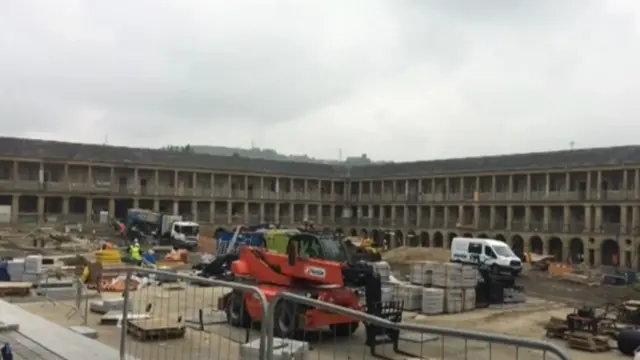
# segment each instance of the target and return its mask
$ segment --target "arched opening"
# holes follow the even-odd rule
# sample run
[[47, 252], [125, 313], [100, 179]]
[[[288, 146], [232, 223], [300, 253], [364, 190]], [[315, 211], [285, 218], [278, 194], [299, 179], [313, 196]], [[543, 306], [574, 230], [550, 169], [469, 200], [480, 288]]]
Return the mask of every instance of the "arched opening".
[[419, 239], [415, 232], [416, 231], [409, 231], [407, 234], [407, 241], [409, 246], [412, 247], [418, 247], [420, 244]]
[[342, 228], [336, 228], [335, 231], [335, 233], [340, 234], [344, 234], [344, 232]]
[[604, 239], [601, 244], [601, 265], [615, 266], [619, 265], [619, 245], [615, 240], [611, 239]]
[[495, 239], [502, 242], [506, 243], [506, 238], [501, 234], [496, 234]]
[[350, 231], [350, 236], [358, 236], [358, 232], [355, 228], [351, 228]]
[[383, 245], [385, 245], [390, 248], [391, 248], [393, 244], [391, 243], [392, 233], [389, 231], [384, 231], [383, 229]]
[[384, 245], [384, 241], [382, 232], [378, 229], [372, 229], [371, 232], [371, 238], [376, 247], [381, 247]]
[[473, 238], [473, 234], [469, 233], [464, 233], [462, 236], [462, 237], [467, 238]]
[[554, 260], [559, 261], [563, 261], [563, 246], [562, 241], [560, 238], [556, 237], [551, 237], [548, 241], [548, 243], [549, 255], [553, 256]]
[[583, 262], [585, 254], [584, 253], [584, 244], [581, 238], [573, 238], [570, 240], [569, 249], [570, 253], [569, 258], [572, 264], [579, 264]]
[[443, 248], [444, 246], [443, 235], [442, 233], [437, 231], [437, 232], [434, 233], [434, 237], [433, 241], [434, 247]]
[[457, 237], [457, 234], [452, 232], [448, 234], [448, 248], [451, 248], [451, 245], [454, 238]]
[[403, 232], [399, 229], [398, 228], [395, 232], [394, 236], [395, 238], [395, 245], [396, 249], [398, 247], [404, 246], [404, 236]]
[[537, 254], [542, 254], [544, 249], [542, 239], [538, 236], [532, 236], [530, 239], [531, 252]]
[[488, 237], [488, 235], [484, 233], [481, 233], [477, 235], [477, 238], [487, 239]]
[[422, 247], [430, 247], [430, 240], [429, 233], [425, 231], [422, 231], [420, 234], [420, 243]]
[[368, 237], [369, 233], [368, 235], [368, 230], [366, 228], [362, 228], [360, 231], [361, 236], [364, 237]]
[[513, 251], [516, 255], [522, 259], [524, 259], [524, 240], [521, 236], [517, 235], [513, 235], [511, 239], [512, 246], [511, 247]]

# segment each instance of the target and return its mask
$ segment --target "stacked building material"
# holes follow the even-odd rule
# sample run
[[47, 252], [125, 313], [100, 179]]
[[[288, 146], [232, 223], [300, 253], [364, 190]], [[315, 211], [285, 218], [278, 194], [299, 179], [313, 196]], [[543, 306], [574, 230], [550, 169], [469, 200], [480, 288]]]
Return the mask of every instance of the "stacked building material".
[[444, 311], [445, 296], [445, 292], [443, 289], [435, 288], [425, 288], [422, 290], [421, 311], [423, 314], [432, 315], [442, 314]]
[[7, 262], [7, 271], [10, 277], [11, 281], [22, 282], [25, 271], [25, 259], [14, 259]]
[[476, 267], [468, 265], [462, 265], [462, 288], [475, 288], [477, 286], [478, 282], [481, 277]]
[[410, 282], [415, 285], [428, 286], [432, 286], [432, 278], [434, 269], [441, 268], [442, 264], [436, 262], [428, 261], [423, 261], [419, 262], [415, 262], [411, 264], [410, 275]]
[[383, 284], [381, 289], [382, 291], [381, 297], [381, 301], [385, 302], [386, 301], [392, 301], [396, 299], [396, 296], [395, 285], [391, 284]]
[[[383, 283], [381, 289], [381, 301], [391, 301], [396, 300], [397, 296], [397, 287], [400, 284]], [[365, 287], [355, 288], [359, 295], [359, 299], [361, 304], [366, 304]]]
[[416, 311], [421, 309], [422, 305], [422, 301], [423, 287], [418, 285], [406, 284], [399, 284], [395, 286], [396, 292], [396, 298], [403, 301], [404, 305], [404, 309], [410, 311]]
[[369, 263], [373, 268], [376, 273], [380, 276], [382, 282], [389, 282], [390, 280], [391, 272], [391, 268], [388, 262], [384, 261], [376, 261], [378, 262], [373, 262]]
[[458, 263], [446, 263], [439, 266], [433, 267], [431, 280], [433, 287], [448, 288], [469, 288], [477, 286], [477, 271], [474, 267], [460, 264]]
[[444, 308], [445, 312], [449, 314], [458, 313], [462, 312], [464, 309], [464, 292], [462, 288], [444, 288], [444, 304], [445, 302]]
[[24, 272], [22, 277], [22, 281], [26, 281], [35, 283], [39, 282], [44, 272], [43, 259], [42, 255], [30, 255], [25, 258], [24, 263]]
[[526, 297], [523, 288], [519, 286], [515, 286], [511, 288], [505, 288], [504, 291], [504, 297], [503, 302], [506, 303], [521, 303], [526, 302]]
[[463, 311], [468, 311], [472, 310], [476, 308], [476, 289], [474, 288], [467, 288], [463, 289]]
[[445, 263], [438, 267], [434, 267], [432, 271], [432, 286], [444, 289], [444, 308], [447, 313], [457, 313], [467, 310], [466, 307], [471, 308], [471, 300], [465, 302], [465, 295], [474, 301], [475, 307], [475, 288], [477, 284], [477, 271], [474, 267], [455, 263]]

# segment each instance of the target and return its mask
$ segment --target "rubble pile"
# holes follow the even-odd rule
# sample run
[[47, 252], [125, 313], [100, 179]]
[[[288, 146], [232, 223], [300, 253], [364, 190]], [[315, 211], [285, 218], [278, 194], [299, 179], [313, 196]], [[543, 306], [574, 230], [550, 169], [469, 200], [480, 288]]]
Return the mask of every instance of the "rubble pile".
[[81, 236], [69, 233], [62, 232], [50, 227], [38, 227], [25, 233], [18, 229], [5, 229], [0, 232], [0, 247], [7, 249], [18, 250], [28, 252], [38, 253], [53, 252], [57, 251], [65, 253], [74, 253], [91, 251], [93, 247], [91, 241]]
[[425, 261], [448, 262], [450, 257], [450, 252], [448, 249], [436, 248], [412, 247], [398, 247], [400, 248], [393, 249], [382, 254], [383, 260], [391, 264], [409, 264], [418, 261]]

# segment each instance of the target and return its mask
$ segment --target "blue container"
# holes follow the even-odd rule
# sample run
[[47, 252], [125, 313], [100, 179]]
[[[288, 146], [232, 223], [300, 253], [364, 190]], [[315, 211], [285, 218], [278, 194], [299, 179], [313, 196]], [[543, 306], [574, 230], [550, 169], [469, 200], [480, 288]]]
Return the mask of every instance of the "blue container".
[[605, 266], [601, 268], [604, 276], [603, 283], [611, 285], [624, 285], [633, 284], [638, 282], [638, 277], [636, 271], [631, 269], [624, 268], [620, 268], [609, 266]]
[[[259, 233], [254, 233], [252, 234], [239, 234], [234, 245], [232, 252], [239, 252], [240, 247], [247, 245], [251, 246], [260, 247], [264, 247], [264, 241], [263, 234]], [[228, 252], [227, 249], [230, 243], [233, 238], [233, 233], [226, 232], [222, 232], [218, 234], [218, 245], [216, 255], [222, 255]]]

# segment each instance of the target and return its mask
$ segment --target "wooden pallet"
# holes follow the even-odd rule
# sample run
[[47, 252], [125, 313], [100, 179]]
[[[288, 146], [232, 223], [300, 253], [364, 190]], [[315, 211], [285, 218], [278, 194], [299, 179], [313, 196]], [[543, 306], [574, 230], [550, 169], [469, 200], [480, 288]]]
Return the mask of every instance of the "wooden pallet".
[[164, 319], [146, 319], [144, 320], [129, 320], [127, 323], [127, 332], [139, 341], [144, 341], [163, 340], [184, 338], [186, 331], [186, 327], [184, 323], [175, 321], [175, 320], [168, 321]]
[[[101, 318], [99, 324], [102, 325], [116, 325], [122, 321], [123, 315], [121, 310], [113, 310], [104, 314]], [[132, 313], [128, 313], [128, 320], [130, 321], [150, 319], [151, 315], [146, 313], [138, 314]]]
[[30, 295], [33, 284], [29, 282], [0, 282], [0, 297], [6, 297], [10, 296], [21, 297], [25, 297]]
[[566, 339], [566, 333], [568, 329], [567, 323], [565, 320], [555, 317], [551, 317], [549, 321], [545, 326], [546, 334], [547, 337], [551, 338]]
[[604, 352], [610, 350], [609, 342], [609, 338], [607, 336], [599, 335], [595, 335], [585, 332], [575, 332], [567, 334], [567, 345], [571, 348], [593, 352]]

